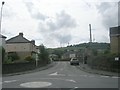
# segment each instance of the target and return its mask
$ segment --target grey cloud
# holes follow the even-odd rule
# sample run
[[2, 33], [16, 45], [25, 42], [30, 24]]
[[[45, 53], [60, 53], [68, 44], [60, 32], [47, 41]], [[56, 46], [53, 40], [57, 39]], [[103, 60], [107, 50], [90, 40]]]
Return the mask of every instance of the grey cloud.
[[11, 6], [7, 5], [3, 7], [3, 12], [2, 13], [3, 17], [9, 18], [12, 17], [16, 16], [16, 12], [12, 10], [14, 9], [11, 8]]
[[101, 13], [105, 12], [105, 11], [111, 7], [110, 2], [103, 2], [99, 5], [97, 5], [98, 11]]
[[31, 2], [25, 2], [25, 4], [32, 18], [39, 20], [42, 20], [43, 21], [48, 18], [46, 15], [44, 15], [38, 11], [36, 11], [36, 10], [33, 3]]
[[56, 14], [56, 20], [54, 21], [51, 20], [47, 22], [47, 24], [50, 30], [58, 30], [62, 28], [73, 28], [77, 26], [77, 24], [75, 20], [76, 19], [74, 19], [68, 14], [64, 11], [63, 10], [60, 14]]
[[98, 12], [102, 15], [103, 21], [102, 20], [104, 27], [106, 27], [107, 31], [109, 27], [112, 27], [118, 25], [118, 7], [117, 2], [102, 2], [98, 7], [97, 5]]
[[64, 11], [63, 11], [59, 14], [57, 14], [57, 23], [59, 28], [62, 27], [75, 27], [76, 25], [76, 21], [68, 14]]
[[38, 20], [43, 20], [43, 21], [48, 18], [48, 17], [39, 12], [33, 14], [31, 14], [33, 18], [34, 18]]
[[33, 3], [31, 2], [25, 2], [25, 4], [29, 12], [31, 13], [33, 8]]
[[50, 18], [48, 19], [44, 22], [39, 22], [38, 28], [38, 32], [43, 34], [41, 35], [45, 38], [47, 37], [45, 36], [50, 37], [59, 42], [63, 44], [63, 43], [67, 43], [71, 41], [72, 39], [72, 37], [70, 33], [65, 33], [64, 29], [65, 30], [68, 30], [72, 28], [75, 28], [77, 25], [76, 21], [74, 20], [76, 19], [74, 19], [68, 14], [64, 11], [63, 11], [58, 14], [56, 14], [56, 18], [52, 19]]
[[71, 41], [72, 40], [72, 36], [69, 34], [70, 35], [65, 35], [55, 34], [57, 35], [52, 35], [59, 41], [57, 42], [63, 43], [67, 43]]

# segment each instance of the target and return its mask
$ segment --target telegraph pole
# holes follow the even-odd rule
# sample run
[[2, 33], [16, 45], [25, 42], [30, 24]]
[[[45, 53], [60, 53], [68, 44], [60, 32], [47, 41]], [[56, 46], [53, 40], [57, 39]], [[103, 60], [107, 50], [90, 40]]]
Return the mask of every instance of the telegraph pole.
[[2, 3], [1, 10], [0, 22], [0, 32], [1, 34], [1, 30], [2, 22], [2, 15], [3, 5], [5, 4], [4, 0]]
[[89, 24], [90, 36], [90, 43], [92, 43], [92, 37], [91, 28], [91, 24]]

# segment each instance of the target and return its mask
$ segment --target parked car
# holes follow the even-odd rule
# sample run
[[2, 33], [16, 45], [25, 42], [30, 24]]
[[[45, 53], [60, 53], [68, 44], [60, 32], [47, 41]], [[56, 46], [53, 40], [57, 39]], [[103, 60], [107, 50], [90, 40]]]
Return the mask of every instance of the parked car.
[[79, 60], [75, 58], [71, 58], [70, 63], [70, 65], [79, 65]]

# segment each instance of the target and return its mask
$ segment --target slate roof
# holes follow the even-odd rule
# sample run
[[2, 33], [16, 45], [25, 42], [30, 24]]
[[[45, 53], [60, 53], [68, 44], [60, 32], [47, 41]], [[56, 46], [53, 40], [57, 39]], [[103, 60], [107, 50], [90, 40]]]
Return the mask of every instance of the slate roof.
[[110, 35], [118, 35], [119, 34], [120, 36], [120, 26], [116, 27], [111, 27], [110, 30]]
[[0, 38], [7, 38], [7, 37], [0, 34]]
[[19, 35], [14, 37], [7, 40], [6, 43], [31, 43], [29, 40], [23, 37], [23, 33], [22, 36], [20, 32]]

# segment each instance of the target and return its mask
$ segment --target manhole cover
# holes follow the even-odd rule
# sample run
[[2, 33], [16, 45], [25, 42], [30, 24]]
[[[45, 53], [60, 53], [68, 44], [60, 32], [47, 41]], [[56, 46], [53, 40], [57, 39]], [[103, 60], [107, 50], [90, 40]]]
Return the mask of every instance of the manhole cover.
[[38, 81], [36, 82], [29, 82], [20, 84], [21, 87], [32, 88], [39, 88], [46, 87], [52, 85], [52, 83], [48, 82], [42, 82]]

